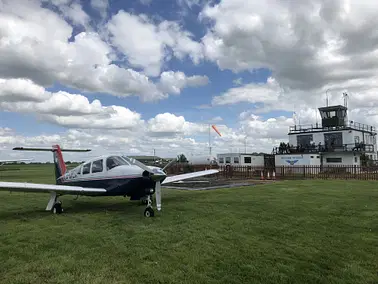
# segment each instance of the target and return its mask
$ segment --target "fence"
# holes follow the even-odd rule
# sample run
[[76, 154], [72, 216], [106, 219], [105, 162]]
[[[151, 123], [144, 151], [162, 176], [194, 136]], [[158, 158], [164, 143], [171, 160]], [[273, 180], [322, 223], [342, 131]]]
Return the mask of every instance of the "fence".
[[179, 174], [209, 169], [217, 169], [221, 172], [217, 174], [208, 176], [207, 178], [220, 179], [261, 179], [261, 174], [265, 178], [263, 179], [272, 178], [274, 173], [276, 179], [345, 179], [374, 180], [378, 180], [378, 166], [361, 166], [351, 165], [335, 166], [331, 165], [323, 166], [278, 166], [274, 167], [254, 166], [237, 166], [233, 165], [221, 166], [197, 165], [194, 166], [186, 164], [176, 164], [167, 169], [167, 174]]

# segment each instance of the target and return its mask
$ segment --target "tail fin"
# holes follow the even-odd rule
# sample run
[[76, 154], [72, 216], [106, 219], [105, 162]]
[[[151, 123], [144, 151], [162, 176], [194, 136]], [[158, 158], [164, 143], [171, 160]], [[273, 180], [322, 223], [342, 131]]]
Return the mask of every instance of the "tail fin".
[[55, 169], [55, 177], [58, 184], [58, 179], [66, 173], [66, 166], [63, 157], [61, 149], [59, 145], [53, 145], [52, 148], [54, 161]]
[[44, 148], [24, 147], [17, 147], [13, 148], [13, 150], [32, 151], [52, 151], [53, 153], [54, 162], [55, 168], [55, 172], [56, 184], [60, 183], [59, 178], [66, 173], [67, 170], [63, 158], [62, 152], [85, 152], [92, 151], [89, 149], [61, 149], [59, 145], [53, 145], [52, 148]]

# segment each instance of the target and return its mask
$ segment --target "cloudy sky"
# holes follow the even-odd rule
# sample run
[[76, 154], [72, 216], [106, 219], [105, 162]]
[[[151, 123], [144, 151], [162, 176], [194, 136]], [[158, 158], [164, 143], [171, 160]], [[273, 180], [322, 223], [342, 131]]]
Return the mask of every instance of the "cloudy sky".
[[[0, 158], [23, 157], [51, 160], [50, 155], [9, 151], [14, 146], [49, 146], [57, 142], [64, 147], [92, 148], [91, 156], [111, 152], [121, 152], [127, 154], [152, 154], [154, 148], [158, 156], [173, 157], [182, 152], [190, 156], [208, 153], [208, 123], [216, 124], [223, 137], [211, 131], [213, 153], [243, 150], [246, 136], [248, 151], [271, 151], [273, 146], [281, 141], [287, 141], [288, 127], [294, 124], [293, 115], [294, 110], [302, 124], [313, 123], [319, 118], [315, 109], [324, 105], [327, 89], [331, 104], [343, 104], [342, 92], [349, 92], [350, 118], [363, 123], [378, 125], [378, 95], [377, 91], [378, 45], [378, 5], [374, 1], [356, 0], [250, 1], [238, 0], [204, 1], [200, 0], [0, 0]], [[75, 159], [77, 153], [67, 159]]]

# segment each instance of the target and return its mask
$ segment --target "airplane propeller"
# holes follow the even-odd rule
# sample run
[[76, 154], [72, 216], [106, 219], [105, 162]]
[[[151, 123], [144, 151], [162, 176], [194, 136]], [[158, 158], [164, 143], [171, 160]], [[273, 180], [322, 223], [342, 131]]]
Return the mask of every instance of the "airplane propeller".
[[156, 182], [155, 188], [155, 192], [156, 206], [158, 211], [162, 210], [161, 209], [161, 179], [162, 175], [160, 175], [144, 164], [137, 160], [133, 158], [125, 157], [131, 164], [138, 166], [144, 170], [152, 174], [153, 175], [149, 177]]
[[154, 174], [154, 172], [148, 167], [146, 165], [135, 159], [134, 158], [124, 157], [128, 162], [139, 167], [148, 172]]
[[168, 164], [163, 167], [165, 168], [161, 169], [165, 172], [165, 170], [173, 164], [177, 162], [177, 160], [176, 159], [172, 159]]

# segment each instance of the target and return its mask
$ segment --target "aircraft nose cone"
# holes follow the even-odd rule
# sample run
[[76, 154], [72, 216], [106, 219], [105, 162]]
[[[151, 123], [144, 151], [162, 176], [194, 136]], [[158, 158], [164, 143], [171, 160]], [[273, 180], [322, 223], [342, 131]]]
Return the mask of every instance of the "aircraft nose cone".
[[166, 176], [165, 172], [161, 169], [154, 168], [153, 170], [152, 168], [153, 174], [151, 177], [154, 181], [160, 180], [162, 177], [166, 177]]

